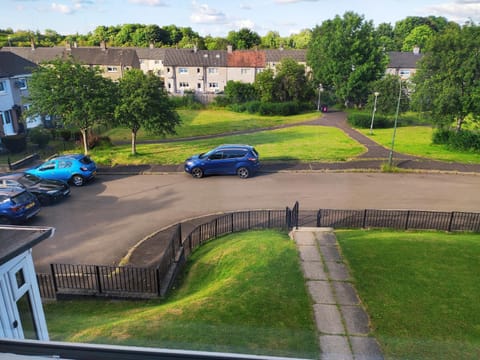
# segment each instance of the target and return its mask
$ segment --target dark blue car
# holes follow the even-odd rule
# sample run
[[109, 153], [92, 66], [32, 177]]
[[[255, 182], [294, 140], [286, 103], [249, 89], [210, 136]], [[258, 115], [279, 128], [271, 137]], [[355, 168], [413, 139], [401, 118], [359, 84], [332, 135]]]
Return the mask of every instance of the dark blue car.
[[204, 153], [192, 156], [185, 161], [184, 168], [186, 172], [191, 174], [194, 178], [200, 178], [205, 175], [222, 174], [238, 175], [241, 178], [248, 178], [256, 172], [260, 166], [259, 155], [255, 148], [249, 145], [231, 144], [233, 145], [222, 145]]
[[96, 176], [97, 168], [95, 163], [89, 157], [82, 154], [72, 154], [68, 155], [56, 156], [41, 164], [24, 172], [32, 174], [44, 179], [59, 180], [71, 183], [76, 186], [81, 186]]
[[41, 206], [39, 200], [32, 194], [23, 188], [18, 187], [16, 188], [0, 188], [0, 224], [19, 224], [24, 222], [37, 214], [40, 210]]

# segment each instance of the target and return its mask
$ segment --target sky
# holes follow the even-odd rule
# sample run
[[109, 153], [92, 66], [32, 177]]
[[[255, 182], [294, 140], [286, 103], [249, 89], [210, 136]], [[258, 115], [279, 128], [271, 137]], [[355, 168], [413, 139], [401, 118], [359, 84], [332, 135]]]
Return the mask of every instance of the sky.
[[239, 1], [231, 0], [54, 0], [1, 0], [0, 5], [0, 29], [26, 30], [39, 31], [43, 34], [46, 29], [54, 30], [62, 35], [77, 34], [86, 34], [101, 25], [109, 26], [136, 23], [148, 25], [153, 24], [161, 26], [174, 24], [179, 27], [190, 27], [202, 36], [208, 35], [226, 37], [229, 31], [237, 31], [242, 28], [248, 28], [262, 36], [269, 31], [277, 31], [283, 38], [307, 28], [311, 29], [328, 19], [332, 19], [337, 15], [341, 16], [349, 10], [363, 16], [366, 21], [372, 20], [375, 26], [381, 23], [388, 23], [392, 24], [409, 16], [441, 16], [461, 24], [470, 21], [480, 24], [480, 0], [243, 0]]

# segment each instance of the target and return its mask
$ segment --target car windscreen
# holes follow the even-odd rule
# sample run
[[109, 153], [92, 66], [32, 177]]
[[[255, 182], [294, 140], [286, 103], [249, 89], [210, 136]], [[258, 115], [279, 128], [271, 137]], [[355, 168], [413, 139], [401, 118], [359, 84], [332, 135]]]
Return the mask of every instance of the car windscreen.
[[17, 205], [22, 204], [28, 203], [28, 202], [32, 201], [32, 195], [26, 191], [25, 191], [11, 198], [13, 203]]
[[92, 160], [87, 156], [85, 156], [80, 159], [78, 160], [82, 163], [87, 165], [92, 163]]
[[40, 178], [32, 174], [25, 173], [23, 176], [18, 179], [18, 182], [24, 186], [26, 187], [34, 185], [40, 182]]

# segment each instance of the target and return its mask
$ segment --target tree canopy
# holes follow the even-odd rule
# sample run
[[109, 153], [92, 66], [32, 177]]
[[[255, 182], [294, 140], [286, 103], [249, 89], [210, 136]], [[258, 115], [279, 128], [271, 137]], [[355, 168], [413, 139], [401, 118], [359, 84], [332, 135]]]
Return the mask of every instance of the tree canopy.
[[95, 124], [112, 120], [115, 103], [115, 85], [111, 80], [102, 77], [99, 69], [84, 66], [70, 59], [63, 60], [57, 59], [34, 69], [29, 84], [29, 99], [31, 106], [27, 113], [28, 116], [49, 115], [59, 118], [64, 125], [79, 128], [82, 134], [85, 154], [88, 154], [88, 146], [87, 131]]
[[363, 17], [351, 12], [346, 12], [343, 17], [337, 16], [332, 20], [327, 20], [313, 30], [312, 39], [307, 54], [307, 60], [312, 69], [315, 81], [322, 84], [324, 88], [332, 89], [336, 96], [347, 105], [353, 104], [360, 107], [366, 103], [369, 83], [380, 78], [385, 72], [387, 58], [383, 50], [377, 33], [375, 32], [371, 21], [365, 21]]
[[118, 101], [115, 111], [115, 116], [117, 123], [130, 129], [132, 136], [132, 154], [136, 154], [136, 136], [138, 131], [142, 126], [149, 133], [162, 136], [175, 133], [175, 128], [180, 122], [180, 118], [175, 109], [164, 88], [163, 83], [158, 77], [151, 73], [147, 74], [138, 69], [133, 69], [125, 73], [118, 85]]
[[480, 45], [478, 41], [480, 37], [480, 27], [472, 24], [468, 24], [462, 27], [451, 26], [444, 32], [434, 37], [428, 49], [419, 63], [419, 67], [413, 79], [416, 86], [413, 95], [413, 103], [416, 109], [430, 113], [438, 126], [449, 126], [454, 120], [459, 131], [467, 115], [472, 115], [478, 120], [480, 113]]

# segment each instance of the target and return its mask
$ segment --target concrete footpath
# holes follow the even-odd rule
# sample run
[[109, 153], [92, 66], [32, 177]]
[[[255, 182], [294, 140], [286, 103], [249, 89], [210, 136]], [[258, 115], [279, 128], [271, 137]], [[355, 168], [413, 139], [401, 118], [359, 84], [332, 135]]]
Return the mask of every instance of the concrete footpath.
[[322, 360], [379, 360], [384, 358], [377, 341], [371, 335], [369, 316], [363, 307], [351, 280], [349, 272], [342, 258], [333, 229], [327, 228], [301, 227], [297, 230], [293, 230], [290, 235], [295, 240], [300, 256], [303, 271], [312, 300], [315, 319], [317, 326]]

